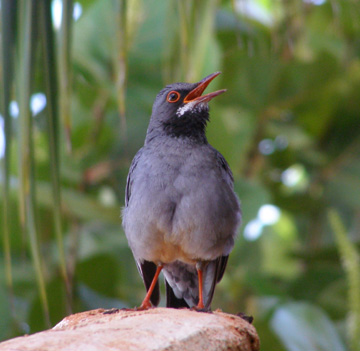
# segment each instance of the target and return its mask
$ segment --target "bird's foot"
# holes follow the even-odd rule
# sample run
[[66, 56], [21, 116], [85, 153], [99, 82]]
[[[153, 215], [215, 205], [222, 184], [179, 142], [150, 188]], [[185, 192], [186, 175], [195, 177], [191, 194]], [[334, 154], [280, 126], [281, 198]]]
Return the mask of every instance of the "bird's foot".
[[197, 306], [199, 305], [195, 306], [194, 306], [190, 308], [190, 310], [200, 312], [211, 313], [213, 312], [209, 309], [207, 309], [203, 306]]
[[151, 302], [149, 301], [143, 301], [143, 302], [139, 307], [135, 307], [134, 310], [138, 311], [142, 311], [147, 310], [155, 307], [151, 304]]
[[244, 313], [240, 312], [236, 314], [238, 316], [246, 321], [250, 324], [252, 324], [254, 318], [252, 317], [254, 316], [249, 316]]

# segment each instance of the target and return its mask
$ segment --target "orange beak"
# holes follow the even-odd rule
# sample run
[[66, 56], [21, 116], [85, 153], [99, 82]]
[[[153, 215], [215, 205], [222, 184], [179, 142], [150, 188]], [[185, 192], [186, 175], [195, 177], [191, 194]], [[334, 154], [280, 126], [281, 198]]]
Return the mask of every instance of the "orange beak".
[[219, 90], [214, 92], [203, 95], [202, 94], [210, 83], [214, 78], [221, 74], [221, 72], [216, 72], [214, 73], [209, 75], [200, 81], [195, 89], [194, 89], [185, 97], [184, 102], [186, 104], [190, 102], [197, 102], [195, 103], [207, 102], [211, 100], [213, 98], [225, 92], [227, 90], [225, 89]]

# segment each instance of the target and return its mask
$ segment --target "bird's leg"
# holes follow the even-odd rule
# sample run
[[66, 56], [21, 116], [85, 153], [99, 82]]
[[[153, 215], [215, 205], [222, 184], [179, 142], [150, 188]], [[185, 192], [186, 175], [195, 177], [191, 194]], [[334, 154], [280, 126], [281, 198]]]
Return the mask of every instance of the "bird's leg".
[[202, 262], [198, 262], [196, 265], [197, 272], [198, 274], [198, 278], [199, 296], [199, 301], [195, 309], [198, 310], [202, 310], [205, 308], [203, 300], [203, 266]]
[[144, 310], [148, 309], [152, 307], [152, 305], [150, 301], [151, 296], [154, 289], [160, 273], [163, 267], [164, 266], [160, 264], [158, 266], [151, 284], [143, 301], [141, 305], [137, 308], [135, 309], [140, 310]]

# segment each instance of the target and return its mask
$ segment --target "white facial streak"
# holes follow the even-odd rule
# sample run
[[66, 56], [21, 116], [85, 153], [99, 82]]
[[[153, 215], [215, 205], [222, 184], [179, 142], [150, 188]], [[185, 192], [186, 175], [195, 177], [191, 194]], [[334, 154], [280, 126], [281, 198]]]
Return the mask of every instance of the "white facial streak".
[[207, 104], [206, 102], [201, 102], [199, 103], [195, 101], [191, 101], [183, 106], [179, 107], [176, 113], [176, 114], [179, 118], [183, 116], [184, 114], [190, 110], [199, 111], [206, 109], [208, 105]]

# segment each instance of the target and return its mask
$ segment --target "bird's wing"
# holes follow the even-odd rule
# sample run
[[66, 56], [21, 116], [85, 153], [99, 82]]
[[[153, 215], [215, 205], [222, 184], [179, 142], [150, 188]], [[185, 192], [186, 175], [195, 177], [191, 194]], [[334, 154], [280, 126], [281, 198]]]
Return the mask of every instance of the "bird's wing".
[[[147, 261], [142, 261], [136, 260], [137, 267], [140, 274], [143, 280], [145, 286], [147, 291], [149, 289], [155, 274], [157, 268], [155, 264], [151, 262]], [[131, 196], [131, 191], [133, 180], [133, 176], [139, 160], [143, 152], [143, 147], [137, 153], [132, 161], [127, 179], [127, 182], [125, 192], [125, 207], [127, 207]], [[158, 305], [160, 298], [159, 282], [157, 282], [150, 299], [153, 305], [156, 306]]]
[[[177, 261], [164, 267], [163, 273], [164, 272], [166, 287], [166, 306], [174, 308], [193, 307], [198, 303], [198, 279], [195, 267]], [[226, 265], [228, 260], [228, 256], [222, 256], [208, 263], [203, 272], [204, 281], [203, 286], [204, 301], [205, 309], [209, 311], [216, 285], [221, 279], [224, 273]]]
[[206, 268], [204, 280], [204, 299], [205, 309], [209, 309], [212, 301], [215, 289], [216, 284], [222, 279], [227, 263], [228, 259], [228, 255], [219, 257], [215, 260], [210, 262]]
[[230, 168], [230, 167], [222, 154], [214, 148], [212, 147], [217, 163], [221, 169], [222, 171], [222, 173], [228, 184], [232, 187], [233, 187], [234, 180], [232, 172]]
[[137, 153], [132, 161], [129, 171], [127, 179], [127, 182], [125, 192], [125, 206], [126, 208], [130, 199], [131, 194], [132, 178], [132, 177], [143, 151], [143, 148], [141, 148]]
[[[157, 266], [152, 262], [151, 262], [144, 260], [143, 262], [137, 261], [136, 260], [137, 267], [142, 278], [147, 291], [148, 291], [155, 275], [156, 269], [157, 271]], [[156, 306], [159, 304], [160, 299], [160, 295], [159, 282], [157, 281], [154, 289], [151, 296], [150, 300], [153, 305]]]
[[219, 262], [217, 278], [217, 282], [218, 284], [221, 280], [224, 274], [227, 264], [229, 256], [228, 254], [227, 256], [223, 256], [219, 258], [220, 262]]
[[[206, 279], [208, 279], [208, 291], [206, 292], [207, 296], [205, 300], [205, 307], [206, 309], [210, 308], [211, 301], [212, 301], [215, 289], [216, 284], [220, 282], [224, 274], [227, 264], [229, 255], [224, 255], [219, 257], [213, 261], [208, 264], [207, 271], [208, 271]], [[234, 184], [234, 180], [232, 172], [226, 160], [222, 154], [214, 148], [213, 148], [217, 162], [220, 168], [221, 168], [222, 174], [227, 184], [233, 189]]]

